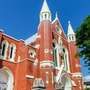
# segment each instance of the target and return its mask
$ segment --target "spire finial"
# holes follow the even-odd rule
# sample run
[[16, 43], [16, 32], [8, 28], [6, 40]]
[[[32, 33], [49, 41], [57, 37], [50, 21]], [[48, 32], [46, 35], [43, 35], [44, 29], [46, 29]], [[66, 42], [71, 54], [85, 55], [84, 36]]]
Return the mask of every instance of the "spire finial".
[[58, 19], [58, 13], [56, 11], [56, 19]]
[[71, 23], [69, 19], [68, 24], [70, 24]]

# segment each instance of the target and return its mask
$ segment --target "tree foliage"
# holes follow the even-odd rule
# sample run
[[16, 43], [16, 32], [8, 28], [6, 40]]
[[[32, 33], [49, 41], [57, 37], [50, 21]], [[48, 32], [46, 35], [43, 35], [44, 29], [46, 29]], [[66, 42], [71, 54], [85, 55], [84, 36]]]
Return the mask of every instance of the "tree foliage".
[[79, 47], [80, 52], [80, 56], [84, 58], [85, 62], [89, 67], [90, 65], [90, 16], [86, 17], [85, 19], [81, 24], [77, 30], [76, 33], [77, 46]]

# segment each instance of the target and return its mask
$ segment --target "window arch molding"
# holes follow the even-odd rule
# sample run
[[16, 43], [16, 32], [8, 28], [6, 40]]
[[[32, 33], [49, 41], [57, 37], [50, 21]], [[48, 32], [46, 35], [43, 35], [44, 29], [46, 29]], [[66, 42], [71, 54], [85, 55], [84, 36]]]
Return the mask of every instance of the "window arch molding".
[[4, 61], [7, 57], [7, 52], [9, 44], [7, 40], [3, 40], [2, 43], [1, 48], [2, 46], [1, 51], [1, 59], [4, 59]]

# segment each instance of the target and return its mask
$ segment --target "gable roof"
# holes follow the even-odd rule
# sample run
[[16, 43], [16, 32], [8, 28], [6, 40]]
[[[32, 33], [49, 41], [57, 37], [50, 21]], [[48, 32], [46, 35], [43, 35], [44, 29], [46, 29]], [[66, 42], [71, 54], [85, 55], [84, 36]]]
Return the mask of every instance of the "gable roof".
[[35, 41], [37, 37], [37, 33], [36, 33], [30, 37], [29, 38], [25, 40], [25, 44], [27, 45]]

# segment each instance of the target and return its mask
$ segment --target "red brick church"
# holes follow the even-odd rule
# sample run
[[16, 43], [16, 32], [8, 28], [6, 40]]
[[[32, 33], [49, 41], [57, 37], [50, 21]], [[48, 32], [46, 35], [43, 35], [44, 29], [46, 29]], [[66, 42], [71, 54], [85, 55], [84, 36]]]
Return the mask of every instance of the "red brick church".
[[44, 0], [40, 13], [40, 22], [37, 29], [37, 33], [36, 33], [31, 37], [25, 40], [18, 40], [8, 35], [1, 31], [0, 32], [0, 90], [83, 90], [82, 73], [81, 75], [79, 58], [77, 55], [76, 39], [75, 34], [71, 25], [70, 20], [68, 23], [67, 35], [65, 35], [64, 31], [60, 22], [57, 14], [54, 20], [52, 20], [51, 12], [47, 4], [46, 0]]

